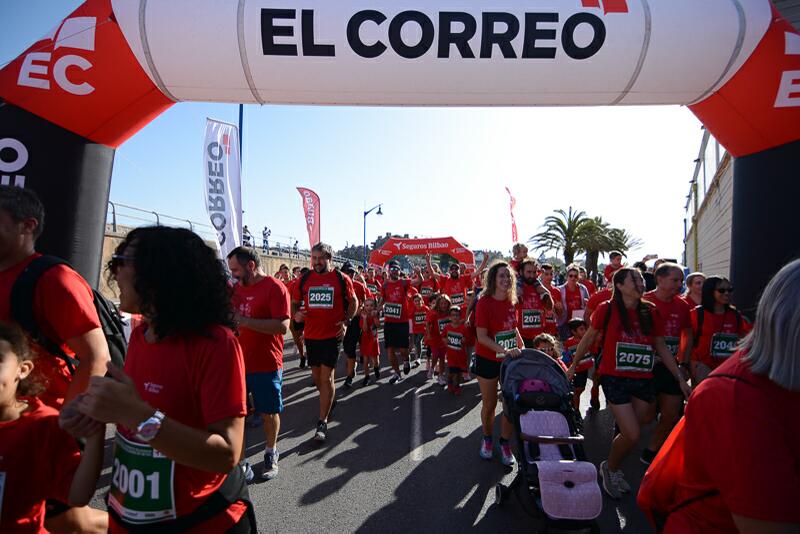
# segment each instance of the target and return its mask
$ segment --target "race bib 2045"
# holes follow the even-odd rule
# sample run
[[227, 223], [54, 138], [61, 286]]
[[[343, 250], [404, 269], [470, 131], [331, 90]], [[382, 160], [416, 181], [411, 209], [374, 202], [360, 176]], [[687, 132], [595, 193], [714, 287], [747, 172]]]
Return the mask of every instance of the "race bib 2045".
[[309, 288], [308, 293], [308, 305], [310, 309], [332, 309], [334, 304], [334, 288], [330, 286], [318, 286]]

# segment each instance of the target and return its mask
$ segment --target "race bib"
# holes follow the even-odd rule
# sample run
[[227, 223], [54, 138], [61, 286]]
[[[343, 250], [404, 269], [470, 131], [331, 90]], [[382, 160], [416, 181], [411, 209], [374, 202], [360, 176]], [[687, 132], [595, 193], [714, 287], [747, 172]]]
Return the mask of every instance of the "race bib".
[[[516, 336], [516, 332], [513, 330], [496, 333], [494, 339], [496, 343], [505, 349], [511, 349], [517, 347]], [[503, 352], [499, 352], [495, 354], [497, 359], [501, 359], [505, 358], [505, 354]]]
[[428, 286], [421, 286], [420, 290], [420, 294], [424, 297], [429, 297], [432, 293], [432, 287]]
[[318, 286], [309, 288], [308, 295], [308, 307], [311, 309], [332, 309], [334, 301], [334, 288], [330, 286]]
[[398, 303], [386, 303], [384, 307], [384, 317], [392, 319], [401, 319], [402, 311], [402, 304]]
[[447, 345], [450, 349], [459, 351], [462, 350], [463, 344], [463, 336], [461, 333], [453, 332], [448, 332], [447, 337]]
[[522, 315], [522, 328], [524, 329], [541, 328], [542, 324], [542, 311], [537, 309], [533, 310], [523, 310]]
[[146, 444], [136, 443], [126, 439], [117, 431], [115, 438], [115, 444], [111, 486], [108, 497], [108, 504], [124, 521], [138, 525], [144, 525], [176, 518], [174, 495], [174, 462]]
[[671, 336], [665, 336], [664, 341], [670, 353], [671, 353], [675, 358], [678, 354], [680, 342], [680, 338]]
[[654, 363], [654, 356], [652, 347], [649, 345], [619, 342], [616, 345], [616, 370], [619, 371], [648, 373], [652, 371]]
[[417, 325], [421, 325], [425, 323], [426, 315], [423, 311], [422, 313], [415, 313], [414, 318], [414, 323]]
[[440, 334], [442, 333], [446, 325], [447, 326], [450, 322], [449, 316], [448, 318], [440, 319], [438, 321], [438, 325]]
[[371, 293], [376, 294], [377, 294], [378, 290], [378, 289], [377, 285], [371, 284], [367, 284], [367, 287]]
[[584, 318], [585, 310], [581, 309], [579, 310], [573, 310], [572, 314], [571, 319], [582, 319]]
[[711, 345], [711, 356], [718, 358], [729, 358], [734, 352], [739, 339], [739, 335], [732, 333], [717, 333], [712, 336]]
[[548, 311], [546, 314], [545, 319], [547, 324], [557, 324], [557, 320], [555, 315], [552, 311]]
[[460, 306], [464, 304], [464, 294], [462, 293], [458, 293], [456, 294], [450, 295], [452, 305]]

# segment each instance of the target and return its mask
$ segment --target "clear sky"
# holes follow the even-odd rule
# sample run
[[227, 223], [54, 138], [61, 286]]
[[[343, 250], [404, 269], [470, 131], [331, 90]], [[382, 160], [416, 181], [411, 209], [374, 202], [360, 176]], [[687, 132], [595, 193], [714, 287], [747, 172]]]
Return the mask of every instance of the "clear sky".
[[[452, 235], [474, 249], [510, 250], [511, 240], [507, 185], [517, 198], [516, 218], [521, 240], [530, 237], [553, 210], [571, 206], [624, 228], [645, 243], [633, 256], [656, 253], [664, 257], [681, 257], [685, 200], [701, 140], [701, 123], [684, 107], [482, 108], [374, 108], [248, 105], [244, 111], [243, 204], [245, 223], [258, 237], [266, 224], [273, 230], [273, 241], [296, 237], [304, 247], [308, 245], [297, 186], [310, 187], [321, 196], [322, 238], [338, 249], [349, 243], [362, 243], [363, 210], [382, 202], [384, 216], [370, 215], [367, 220], [367, 241], [386, 232], [434, 237]], [[202, 148], [206, 116], [234, 123], [238, 122], [237, 104], [177, 103], [118, 149], [113, 172], [110, 200], [194, 221], [206, 221]], [[16, 57], [82, 2], [71, 0], [0, 0], [0, 66]]]

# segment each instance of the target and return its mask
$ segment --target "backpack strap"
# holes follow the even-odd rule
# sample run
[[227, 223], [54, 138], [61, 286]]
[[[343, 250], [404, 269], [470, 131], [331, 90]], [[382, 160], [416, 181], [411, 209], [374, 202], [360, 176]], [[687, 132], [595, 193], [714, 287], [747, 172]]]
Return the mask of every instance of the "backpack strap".
[[30, 335], [31, 339], [39, 345], [50, 354], [63, 360], [66, 364], [71, 374], [74, 374], [78, 361], [70, 357], [63, 351], [58, 343], [46, 337], [36, 321], [33, 308], [36, 286], [42, 275], [49, 269], [58, 265], [70, 265], [64, 260], [54, 256], [42, 255], [29, 263], [18, 276], [12, 287], [10, 296], [11, 310], [11, 317]]
[[343, 301], [345, 320], [347, 315], [349, 307], [349, 300], [347, 296], [347, 289], [345, 280], [343, 275], [339, 269], [334, 269], [334, 273], [335, 272], [339, 280], [342, 293], [342, 301]]
[[299, 291], [301, 298], [300, 297], [301, 302], [301, 304], [304, 299], [304, 288], [305, 284], [313, 271], [309, 270], [301, 276], [299, 283]]

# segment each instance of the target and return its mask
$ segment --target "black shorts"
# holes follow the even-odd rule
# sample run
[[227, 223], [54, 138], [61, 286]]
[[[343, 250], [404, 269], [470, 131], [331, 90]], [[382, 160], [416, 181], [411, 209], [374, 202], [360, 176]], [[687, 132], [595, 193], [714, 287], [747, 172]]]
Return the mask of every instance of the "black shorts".
[[588, 377], [588, 371], [589, 370], [575, 373], [571, 382], [573, 388], [578, 389], [585, 389], [587, 383]]
[[631, 403], [631, 398], [634, 397], [646, 402], [651, 403], [655, 401], [655, 394], [653, 384], [653, 380], [648, 378], [631, 378], [606, 375], [601, 375], [600, 382], [604, 394], [608, 403], [618, 405]]
[[305, 323], [299, 323], [292, 319], [290, 324], [291, 328], [295, 332], [299, 334], [303, 332]]
[[409, 327], [408, 322], [397, 323], [385, 322], [384, 325], [384, 340], [386, 348], [391, 348], [409, 350]]
[[683, 395], [678, 382], [675, 378], [669, 371], [663, 363], [660, 362], [655, 364], [653, 371], [653, 385], [656, 394], [662, 394], [678, 396], [682, 397]]
[[503, 360], [499, 360], [493, 361], [478, 355], [474, 359], [474, 374], [479, 377], [486, 379], [495, 379], [499, 378], [501, 365]]
[[316, 340], [305, 339], [306, 353], [309, 365], [313, 367], [318, 367], [323, 365], [330, 368], [336, 368], [339, 355], [339, 340], [336, 338], [328, 338], [330, 339]]
[[356, 358], [356, 350], [359, 344], [361, 334], [360, 317], [353, 317], [351, 320], [346, 331], [343, 341], [343, 350], [347, 358], [354, 359]]

